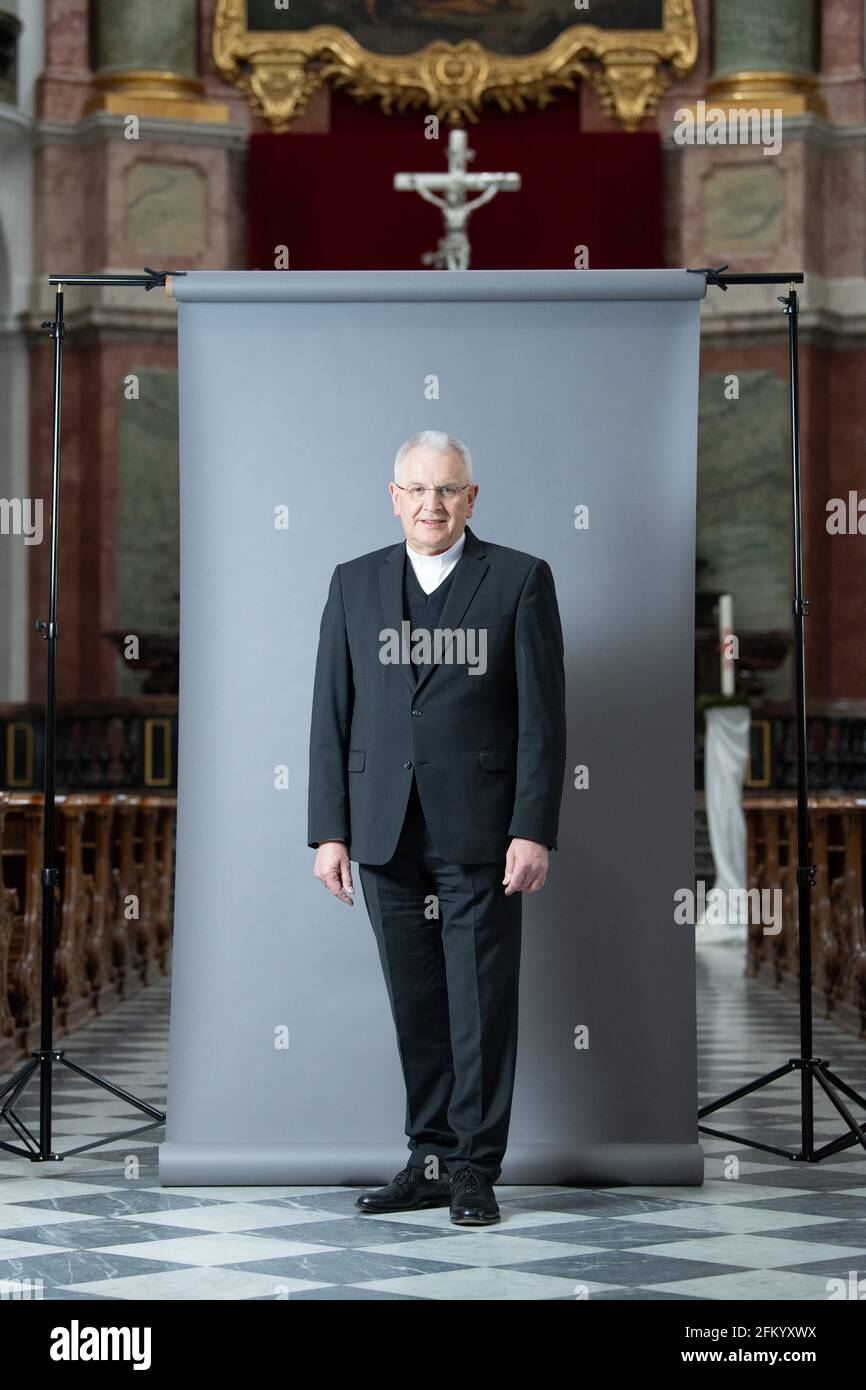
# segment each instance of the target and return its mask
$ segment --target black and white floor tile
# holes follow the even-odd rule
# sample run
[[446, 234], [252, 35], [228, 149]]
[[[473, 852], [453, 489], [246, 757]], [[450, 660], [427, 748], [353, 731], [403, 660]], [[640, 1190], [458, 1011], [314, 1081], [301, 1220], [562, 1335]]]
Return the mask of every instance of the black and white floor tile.
[[[866, 1151], [857, 1145], [811, 1166], [705, 1134], [706, 1180], [702, 1188], [639, 1187], [579, 1188], [497, 1186], [502, 1222], [486, 1229], [454, 1228], [446, 1208], [372, 1218], [356, 1212], [357, 1188], [162, 1188], [158, 1181], [156, 1149], [164, 1134], [160, 1127], [45, 1168], [0, 1150], [0, 1298], [22, 1288], [47, 1300], [129, 1300], [417, 1299], [428, 1300], [827, 1300], [829, 1278], [866, 1278]], [[742, 976], [740, 948], [711, 945], [698, 951], [700, 1100], [704, 1103], [771, 1069], [798, 1051], [798, 1015], [793, 1003]], [[61, 1043], [82, 1063], [159, 1107], [164, 1106], [167, 1063], [168, 984], [155, 987]], [[138, 1113], [61, 1067], [56, 1085], [55, 1147], [61, 1149], [136, 1127]], [[706, 1123], [792, 1149], [799, 1144], [799, 1079], [794, 1072]], [[866, 1044], [818, 1019], [815, 1024], [815, 1049], [849, 1085], [866, 1095]], [[844, 1131], [823, 1094], [815, 1101], [819, 1145]], [[36, 1124], [35, 1083], [16, 1109], [28, 1123]], [[1, 1139], [17, 1142], [5, 1124]]]

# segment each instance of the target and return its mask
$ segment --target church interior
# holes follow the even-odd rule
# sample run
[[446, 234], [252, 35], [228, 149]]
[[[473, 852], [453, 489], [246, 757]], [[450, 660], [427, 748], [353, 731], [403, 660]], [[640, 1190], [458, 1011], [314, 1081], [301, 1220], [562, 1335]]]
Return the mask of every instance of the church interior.
[[[0, 1279], [54, 1301], [367, 1300], [826, 1301], [866, 1256], [865, 1118], [851, 1091], [852, 1142], [812, 1164], [782, 1156], [801, 1142], [803, 1097], [797, 1068], [703, 1123], [704, 1185], [499, 1186], [503, 1224], [478, 1234], [450, 1230], [445, 1210], [359, 1217], [352, 1186], [163, 1187], [157, 1173], [168, 1082], [178, 773], [180, 599], [178, 309], [171, 279], [192, 271], [364, 272], [585, 271], [685, 268], [754, 278], [726, 288], [710, 282], [700, 310], [694, 647], [694, 865], [697, 896], [717, 885], [779, 895], [776, 929], [704, 909], [695, 931], [698, 1102], [703, 1108], [798, 1053], [804, 995], [811, 1003], [814, 1049], [855, 1092], [866, 1087], [866, 16], [863, 0], [296, 0], [0, 0], [0, 976]], [[44, 1042], [45, 786], [49, 759], [55, 772], [54, 966], [49, 968], [54, 1044], [150, 1107], [139, 1135], [121, 1096], [58, 1068], [52, 1135], [56, 1149], [83, 1148], [44, 1172], [20, 1154], [40, 1125], [38, 1074], [20, 1095], [8, 1082]], [[783, 285], [758, 281], [774, 272], [803, 273], [797, 285], [807, 748], [799, 743], [791, 457], [791, 355]], [[50, 512], [55, 439], [56, 287], [47, 277], [143, 276], [154, 284], [64, 284], [61, 520], [55, 557]], [[48, 595], [57, 562], [56, 739], [47, 738]], [[848, 1122], [816, 1087], [814, 1142], [826, 1145]], [[808, 772], [809, 885], [798, 861], [798, 770]], [[800, 932], [804, 894], [810, 903], [811, 981], [803, 982]], [[625, 866], [636, 849], [611, 826], [610, 858]], [[239, 707], [234, 737], [243, 745], [249, 712]], [[759, 109], [767, 120], [746, 128], [736, 114]]]

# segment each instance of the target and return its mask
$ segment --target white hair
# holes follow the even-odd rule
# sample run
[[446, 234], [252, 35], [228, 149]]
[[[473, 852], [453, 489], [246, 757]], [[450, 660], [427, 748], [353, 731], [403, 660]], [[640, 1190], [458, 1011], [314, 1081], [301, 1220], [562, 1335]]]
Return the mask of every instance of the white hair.
[[405, 458], [411, 450], [417, 446], [427, 447], [441, 453], [456, 452], [462, 460], [466, 471], [467, 480], [471, 482], [473, 478], [472, 462], [469, 450], [459, 439], [441, 431], [424, 430], [415, 434], [404, 442], [397, 451], [394, 464], [394, 480], [398, 482]]

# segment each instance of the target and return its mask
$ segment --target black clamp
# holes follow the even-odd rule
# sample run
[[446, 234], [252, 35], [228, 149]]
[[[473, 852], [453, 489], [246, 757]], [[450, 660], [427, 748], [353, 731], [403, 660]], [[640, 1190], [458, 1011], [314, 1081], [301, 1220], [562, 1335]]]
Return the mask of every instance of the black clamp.
[[798, 886], [814, 887], [816, 885], [817, 873], [817, 866], [811, 865], [797, 868], [797, 880]]
[[144, 270], [147, 275], [151, 277], [150, 281], [144, 286], [146, 292], [157, 287], [165, 287], [167, 276], [173, 276], [173, 277], [186, 275], [187, 271], [177, 271], [171, 270], [157, 271], [145, 265]]
[[707, 278], [707, 283], [715, 285], [727, 293], [728, 286], [721, 277], [723, 272], [730, 268], [727, 263], [715, 269], [705, 268], [689, 269], [689, 273], [703, 274]]

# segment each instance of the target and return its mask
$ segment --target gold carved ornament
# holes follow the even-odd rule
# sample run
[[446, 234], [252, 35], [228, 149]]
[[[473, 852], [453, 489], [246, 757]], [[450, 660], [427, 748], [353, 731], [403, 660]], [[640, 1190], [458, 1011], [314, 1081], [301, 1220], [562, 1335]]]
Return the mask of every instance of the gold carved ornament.
[[287, 130], [312, 93], [326, 81], [346, 89], [357, 99], [378, 99], [387, 113], [417, 106], [454, 125], [477, 121], [482, 101], [495, 101], [503, 110], [523, 110], [528, 102], [548, 105], [557, 89], [574, 88], [582, 78], [599, 92], [605, 113], [630, 132], [655, 111], [660, 97], [671, 81], [688, 74], [697, 59], [698, 37], [693, 0], [664, 0], [664, 22], [661, 30], [605, 30], [581, 24], [566, 28], [547, 48], [526, 56], [497, 56], [476, 41], [433, 42], [414, 53], [397, 56], [376, 54], [362, 47], [346, 30], [326, 24], [301, 31], [248, 31], [246, 24], [246, 0], [219, 0], [213, 30], [213, 57], [220, 75], [246, 94], [251, 105], [278, 132]]

